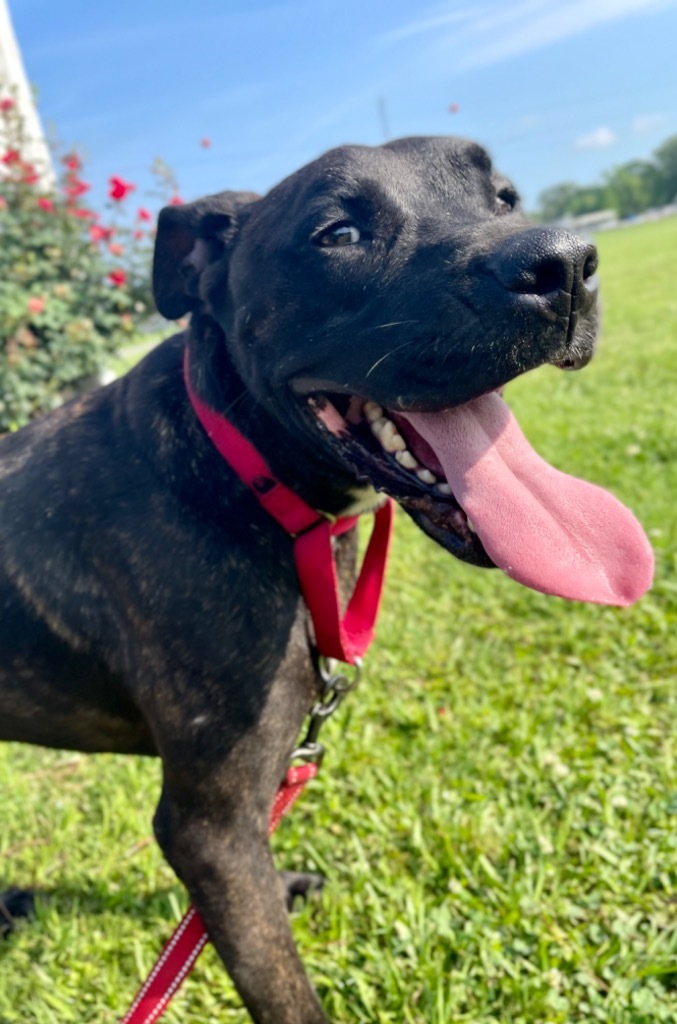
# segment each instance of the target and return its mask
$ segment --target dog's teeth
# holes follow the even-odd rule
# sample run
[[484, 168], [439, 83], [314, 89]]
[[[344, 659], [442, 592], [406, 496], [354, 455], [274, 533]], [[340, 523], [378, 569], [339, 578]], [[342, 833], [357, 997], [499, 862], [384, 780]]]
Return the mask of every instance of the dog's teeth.
[[476, 533], [476, 531], [472, 522], [469, 517], [468, 519], [467, 517], [467, 525], [471, 532]]
[[404, 450], [396, 451], [395, 458], [400, 465], [409, 470], [414, 470], [418, 467], [418, 463], [411, 453], [405, 448]]
[[449, 484], [447, 482], [438, 484], [437, 490], [441, 495], [448, 496], [452, 496], [452, 490]]
[[424, 483], [430, 485], [437, 483], [437, 477], [429, 470], [424, 468], [424, 469], [419, 470], [416, 474], [419, 480]]
[[391, 455], [405, 450], [406, 444], [393, 422], [385, 417], [381, 408], [374, 403], [366, 403], [364, 409], [370, 424], [371, 432], [379, 441], [383, 449]]
[[382, 446], [387, 452], [392, 453], [404, 450], [406, 446], [404, 440], [398, 432], [394, 424], [390, 421], [386, 421], [386, 425], [381, 432], [379, 439]]

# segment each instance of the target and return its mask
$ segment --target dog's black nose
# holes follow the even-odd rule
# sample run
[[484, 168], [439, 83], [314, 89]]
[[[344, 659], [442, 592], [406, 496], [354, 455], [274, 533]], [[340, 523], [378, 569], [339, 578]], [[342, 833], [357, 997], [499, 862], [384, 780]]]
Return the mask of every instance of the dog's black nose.
[[563, 292], [571, 296], [574, 303], [580, 304], [579, 311], [584, 313], [594, 300], [594, 289], [590, 284], [598, 265], [597, 251], [593, 245], [567, 232], [556, 229], [534, 228], [509, 238], [502, 243], [490, 262], [491, 270], [505, 288], [512, 292], [528, 296], [555, 297]]

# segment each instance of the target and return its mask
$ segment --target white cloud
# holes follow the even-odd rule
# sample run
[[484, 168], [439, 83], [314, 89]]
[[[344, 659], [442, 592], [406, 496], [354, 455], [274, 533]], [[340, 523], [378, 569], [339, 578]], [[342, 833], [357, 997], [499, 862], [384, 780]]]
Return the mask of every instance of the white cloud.
[[458, 70], [490, 65], [529, 52], [537, 50], [584, 32], [597, 26], [646, 10], [658, 10], [674, 6], [675, 0], [564, 0], [523, 0], [508, 5], [502, 0], [494, 0], [481, 6], [459, 8], [457, 0], [448, 0], [443, 5], [381, 37], [378, 42], [390, 44], [418, 36], [427, 36], [438, 51], [448, 61], [450, 52], [455, 51], [461, 55]]
[[609, 147], [618, 142], [618, 136], [607, 126], [601, 126], [591, 132], [578, 138], [574, 144], [574, 148], [578, 150], [600, 149]]
[[582, 33], [597, 26], [644, 10], [663, 6], [663, 0], [570, 0], [566, 3], [556, 0], [547, 0], [541, 3], [526, 3], [509, 8], [513, 29], [505, 24], [505, 11], [501, 8], [494, 19], [485, 19], [483, 30], [492, 36], [467, 55], [464, 67], [474, 67], [492, 64], [508, 58], [543, 48], [549, 45]]
[[633, 120], [631, 127], [634, 134], [648, 134], [654, 131], [661, 129], [666, 125], [668, 118], [666, 114], [662, 113], [654, 113], [650, 114], [637, 115]]
[[464, 22], [473, 22], [479, 13], [486, 11], [485, 7], [469, 7], [463, 9], [449, 10], [410, 22], [397, 29], [386, 32], [378, 38], [377, 42], [386, 44], [420, 35], [452, 25], [457, 25]]

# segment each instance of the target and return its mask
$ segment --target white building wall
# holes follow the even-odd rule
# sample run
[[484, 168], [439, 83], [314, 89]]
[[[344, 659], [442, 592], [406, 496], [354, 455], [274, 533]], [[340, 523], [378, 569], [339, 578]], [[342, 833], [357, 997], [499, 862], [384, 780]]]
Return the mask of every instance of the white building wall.
[[[22, 154], [25, 159], [34, 165], [41, 178], [40, 184], [45, 191], [53, 190], [55, 183], [55, 174], [45, 136], [25, 70], [11, 20], [7, 0], [0, 0], [0, 97], [11, 96], [15, 99], [23, 121], [26, 140]], [[0, 118], [0, 144], [4, 147], [3, 128]]]

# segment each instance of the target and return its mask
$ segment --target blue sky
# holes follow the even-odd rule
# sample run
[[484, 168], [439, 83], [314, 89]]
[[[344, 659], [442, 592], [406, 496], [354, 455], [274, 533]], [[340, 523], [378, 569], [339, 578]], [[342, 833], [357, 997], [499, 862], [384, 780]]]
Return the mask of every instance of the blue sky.
[[[29, 78], [39, 89], [41, 117], [66, 146], [74, 145], [87, 156], [86, 178], [102, 187], [111, 173], [149, 187], [152, 158], [160, 155], [173, 168], [185, 199], [226, 188], [265, 189], [327, 148], [346, 142], [377, 144], [385, 140], [379, 100], [385, 105], [390, 135], [461, 134], [483, 142], [533, 207], [541, 190], [560, 181], [592, 182], [615, 164], [647, 155], [668, 135], [677, 133], [677, 0], [416, 0], [198, 0], [97, 3], [90, 0], [8, 0]], [[209, 150], [199, 144], [204, 136], [212, 141]]]

